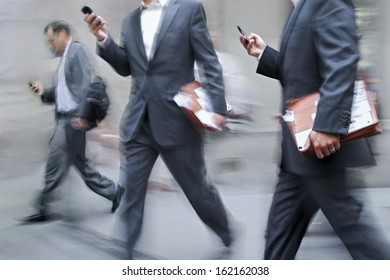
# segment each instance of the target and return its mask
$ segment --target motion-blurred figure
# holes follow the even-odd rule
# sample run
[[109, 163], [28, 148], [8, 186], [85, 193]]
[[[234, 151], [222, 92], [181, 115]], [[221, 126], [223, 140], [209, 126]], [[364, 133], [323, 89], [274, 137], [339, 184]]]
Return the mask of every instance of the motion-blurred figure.
[[264, 258], [269, 259], [294, 259], [303, 237], [314, 214], [321, 209], [340, 238], [354, 259], [390, 259], [390, 247], [384, 236], [371, 225], [371, 221], [363, 218], [363, 204], [350, 195], [350, 189], [348, 168], [376, 164], [366, 138], [340, 145], [340, 136], [347, 134], [351, 119], [350, 115], [359, 54], [357, 30], [353, 3], [349, 0], [296, 0], [296, 5], [287, 22], [282, 37], [280, 51], [275, 50], [268, 46], [259, 35], [251, 34], [247, 43], [242, 35], [240, 41], [249, 53], [259, 60], [257, 73], [279, 80], [283, 88], [283, 113], [286, 109], [288, 100], [319, 91], [321, 95], [314, 122], [314, 126], [302, 151], [314, 150], [313, 155], [305, 157], [299, 152], [287, 126], [283, 122], [282, 156], [279, 177], [269, 214], [268, 220]]
[[207, 82], [203, 85], [210, 95], [217, 123], [220, 127], [225, 123], [226, 109], [222, 71], [208, 31], [203, 7], [200, 1], [159, 0], [161, 1], [144, 0], [141, 6], [127, 16], [123, 22], [121, 43], [119, 47], [109, 35], [104, 20], [93, 13], [84, 17], [91, 31], [97, 38], [99, 55], [104, 59], [122, 76], [132, 75], [131, 92], [130, 100], [124, 111], [120, 127], [121, 147], [121, 161], [120, 180], [126, 188], [125, 202], [120, 210], [123, 223], [127, 225], [126, 238], [129, 258], [133, 258], [133, 249], [141, 231], [148, 178], [157, 158], [160, 154], [173, 176], [183, 190], [201, 220], [219, 236], [226, 247], [230, 246], [233, 239], [225, 209], [215, 185], [209, 179], [206, 170], [203, 152], [203, 133], [194, 127], [172, 99], [182, 86], [194, 80], [194, 61], [202, 65]]
[[88, 52], [86, 47], [80, 43], [72, 40], [70, 28], [65, 21], [53, 21], [45, 27], [44, 32], [53, 54], [61, 58], [55, 78], [55, 86], [51, 88], [44, 88], [41, 82], [37, 81], [30, 84], [31, 89], [41, 98], [43, 103], [55, 103], [56, 125], [54, 133], [50, 141], [45, 177], [45, 186], [38, 197], [36, 205], [37, 212], [23, 219], [26, 222], [41, 222], [49, 220], [53, 217], [49, 212], [49, 204], [53, 192], [60, 184], [72, 164], [77, 168], [87, 186], [96, 193], [112, 201], [112, 212], [115, 212], [119, 205], [124, 188], [119, 185], [117, 189], [114, 182], [102, 175], [90, 165], [85, 155], [86, 139], [86, 130], [89, 126], [83, 104], [86, 100], [86, 91], [94, 77], [94, 71], [92, 57]]

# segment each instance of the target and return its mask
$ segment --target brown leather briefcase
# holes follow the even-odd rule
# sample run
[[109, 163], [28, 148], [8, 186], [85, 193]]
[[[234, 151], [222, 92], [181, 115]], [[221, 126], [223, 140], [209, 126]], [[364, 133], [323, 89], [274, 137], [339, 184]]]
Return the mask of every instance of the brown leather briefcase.
[[[294, 100], [290, 100], [288, 106], [291, 116], [291, 121], [286, 121], [287, 124], [297, 144], [297, 148], [302, 148], [306, 141], [305, 140], [306, 134], [308, 136], [313, 126], [318, 102], [320, 98], [320, 94], [318, 93], [313, 93]], [[352, 124], [354, 118], [356, 119], [366, 114], [365, 118], [358, 127], [354, 128], [350, 127], [350, 132], [346, 135], [342, 136], [340, 140], [343, 143], [354, 140], [379, 134], [382, 132], [379, 121], [377, 101], [374, 93], [364, 88], [363, 87], [364, 93], [367, 97], [363, 102], [367, 102], [364, 104], [364, 114], [358, 114], [354, 115], [353, 109], [351, 114]], [[354, 99], [352, 108], [357, 105], [358, 100]]]

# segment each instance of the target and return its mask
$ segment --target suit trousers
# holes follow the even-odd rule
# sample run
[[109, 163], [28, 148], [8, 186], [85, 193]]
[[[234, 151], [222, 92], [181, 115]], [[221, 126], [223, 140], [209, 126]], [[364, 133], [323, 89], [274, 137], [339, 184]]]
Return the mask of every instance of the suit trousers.
[[336, 233], [346, 247], [353, 259], [390, 259], [390, 249], [389, 244], [384, 234], [374, 226], [373, 219], [363, 208], [363, 202], [358, 200], [351, 195], [349, 185], [351, 181], [348, 171], [339, 171], [330, 175], [307, 177], [298, 176], [281, 169], [269, 213], [265, 246], [264, 259], [294, 259], [307, 229], [313, 217], [320, 208]]
[[120, 182], [124, 185], [126, 189], [120, 209], [120, 226], [123, 230], [129, 259], [133, 259], [133, 249], [140, 234], [142, 225], [148, 179], [154, 164], [159, 154], [167, 166], [169, 170], [181, 188], [200, 219], [218, 235], [226, 246], [229, 246], [232, 238], [229, 230], [227, 213], [225, 209], [219, 194], [215, 186], [208, 177], [205, 166], [202, 141], [195, 141], [190, 144], [170, 148], [162, 147], [157, 144], [153, 137], [147, 120], [145, 120], [141, 130], [137, 137], [133, 140], [127, 143], [121, 143], [121, 155]]
[[99, 173], [96, 169], [92, 167], [85, 155], [86, 139], [86, 131], [72, 129], [70, 117], [60, 117], [57, 121], [56, 127], [49, 145], [48, 159], [46, 164], [45, 179], [45, 186], [38, 198], [38, 210], [43, 211], [47, 211], [52, 197], [52, 192], [56, 189], [67, 174], [70, 166], [74, 165], [87, 186], [93, 191], [109, 200], [113, 200], [115, 193], [115, 183], [111, 180]]

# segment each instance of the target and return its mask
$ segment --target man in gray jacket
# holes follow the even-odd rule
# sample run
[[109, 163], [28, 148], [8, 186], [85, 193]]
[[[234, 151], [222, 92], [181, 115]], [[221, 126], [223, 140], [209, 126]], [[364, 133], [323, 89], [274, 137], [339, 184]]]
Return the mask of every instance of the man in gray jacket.
[[76, 167], [88, 187], [96, 193], [112, 201], [111, 211], [115, 212], [119, 205], [124, 189], [119, 184], [117, 190], [114, 182], [102, 175], [90, 165], [85, 155], [86, 137], [86, 131], [90, 126], [89, 121], [85, 116], [85, 106], [87, 90], [94, 78], [94, 71], [91, 56], [88, 52], [86, 47], [80, 43], [72, 40], [69, 25], [63, 21], [54, 21], [47, 25], [44, 30], [47, 40], [54, 55], [61, 57], [58, 69], [56, 73], [54, 87], [45, 89], [41, 82], [35, 82], [30, 85], [33, 91], [41, 98], [44, 103], [55, 103], [56, 121], [56, 127], [50, 142], [45, 177], [45, 186], [37, 199], [37, 212], [25, 218], [24, 222], [41, 222], [50, 220], [52, 216], [49, 212], [49, 204], [53, 190], [57, 188], [67, 173], [72, 163]]

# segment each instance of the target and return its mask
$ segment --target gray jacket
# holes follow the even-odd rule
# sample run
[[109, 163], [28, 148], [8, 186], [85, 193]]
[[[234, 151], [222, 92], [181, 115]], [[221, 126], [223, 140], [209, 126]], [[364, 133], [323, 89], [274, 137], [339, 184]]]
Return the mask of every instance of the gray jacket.
[[137, 9], [126, 17], [123, 21], [120, 46], [116, 45], [110, 37], [104, 47], [98, 46], [98, 53], [105, 60], [122, 76], [132, 76], [130, 95], [130, 100], [123, 113], [120, 128], [121, 140], [126, 142], [135, 138], [141, 127], [146, 111], [153, 136], [160, 145], [167, 146], [180, 145], [200, 140], [202, 135], [200, 131], [196, 130], [173, 100], [180, 87], [194, 80], [194, 60], [202, 66], [206, 79], [205, 87], [212, 101], [215, 112], [225, 115], [226, 111], [222, 70], [213, 46], [205, 21], [205, 13], [200, 1], [190, 0], [171, 0], [163, 10], [161, 27], [155, 39], [151, 57], [148, 61], [146, 54], [141, 31], [140, 19], [141, 11]]

